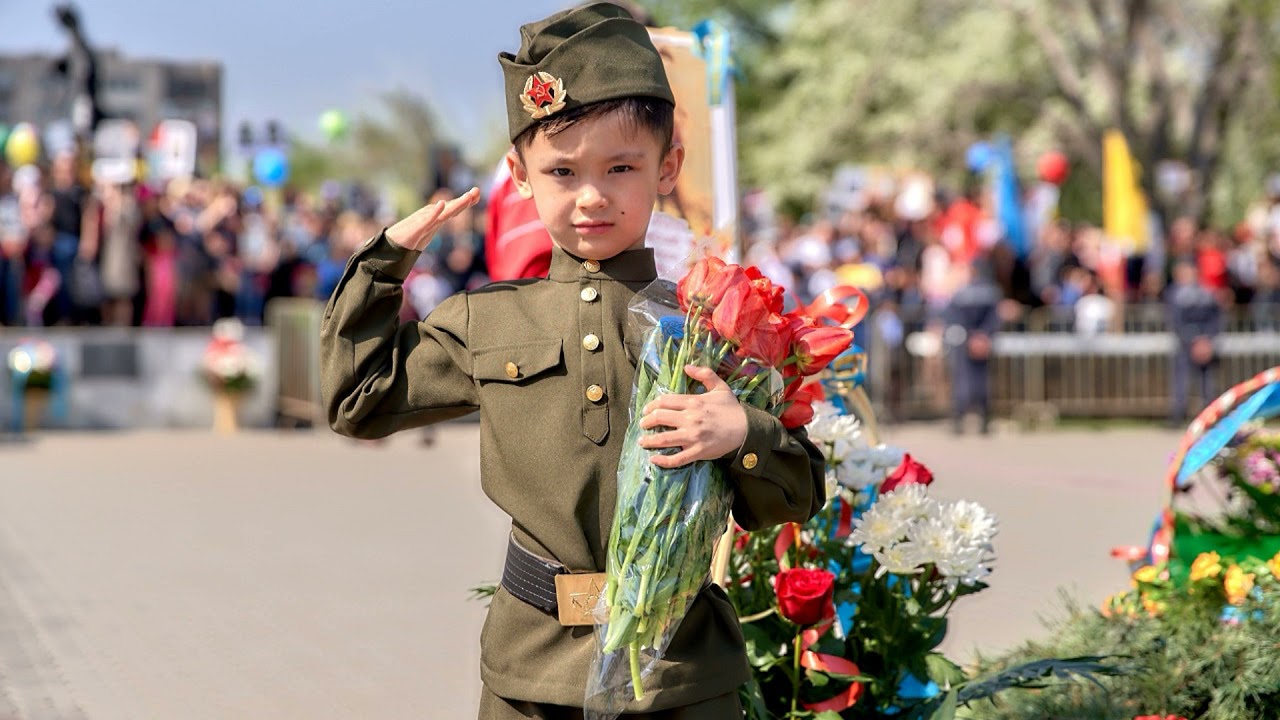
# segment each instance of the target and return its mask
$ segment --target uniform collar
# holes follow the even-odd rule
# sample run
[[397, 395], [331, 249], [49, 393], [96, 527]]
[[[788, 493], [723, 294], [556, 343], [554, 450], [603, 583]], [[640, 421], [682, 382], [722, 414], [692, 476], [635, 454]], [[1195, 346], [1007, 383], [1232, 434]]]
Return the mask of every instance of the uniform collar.
[[625, 251], [611, 258], [599, 261], [585, 260], [569, 253], [553, 244], [549, 275], [550, 280], [560, 282], [576, 282], [583, 279], [604, 279], [625, 282], [651, 282], [657, 278], [654, 250], [647, 248]]

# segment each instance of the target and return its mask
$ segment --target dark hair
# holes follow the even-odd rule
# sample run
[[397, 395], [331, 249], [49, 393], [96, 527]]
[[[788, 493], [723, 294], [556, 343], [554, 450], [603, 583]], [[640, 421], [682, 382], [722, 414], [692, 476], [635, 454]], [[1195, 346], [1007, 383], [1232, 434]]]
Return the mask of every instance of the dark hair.
[[674, 121], [674, 106], [665, 100], [647, 97], [626, 97], [621, 99], [608, 100], [587, 104], [542, 120], [531, 126], [515, 138], [514, 145], [518, 153], [522, 153], [539, 133], [552, 137], [585, 120], [618, 114], [623, 123], [634, 129], [644, 129], [653, 133], [661, 143], [663, 156], [670, 149], [673, 137]]

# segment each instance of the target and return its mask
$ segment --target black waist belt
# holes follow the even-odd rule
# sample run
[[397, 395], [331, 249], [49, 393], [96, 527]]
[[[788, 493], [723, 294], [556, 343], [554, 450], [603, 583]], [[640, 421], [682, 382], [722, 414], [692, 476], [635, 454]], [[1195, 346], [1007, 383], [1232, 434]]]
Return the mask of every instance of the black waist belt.
[[514, 537], [510, 537], [501, 584], [511, 595], [546, 612], [555, 614], [558, 610], [555, 576], [569, 573], [563, 565], [533, 554], [518, 544]]

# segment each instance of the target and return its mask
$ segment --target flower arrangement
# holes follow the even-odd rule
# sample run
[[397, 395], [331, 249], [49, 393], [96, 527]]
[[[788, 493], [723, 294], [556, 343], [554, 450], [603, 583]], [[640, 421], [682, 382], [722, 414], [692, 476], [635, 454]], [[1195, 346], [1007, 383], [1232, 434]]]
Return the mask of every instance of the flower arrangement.
[[959, 598], [983, 590], [994, 559], [995, 517], [976, 502], [942, 501], [928, 495], [934, 476], [930, 469], [902, 450], [879, 443], [857, 418], [842, 413], [843, 397], [840, 404], [816, 401], [808, 432], [828, 456], [829, 503], [811, 522], [757, 533], [738, 532], [725, 588], [739, 613], [754, 678], [741, 692], [748, 720], [780, 718], [953, 718], [959, 706], [975, 703], [1011, 687], [1044, 685], [1047, 679], [1110, 674], [1114, 668], [1092, 656], [1033, 660], [985, 677], [972, 677], [936, 649], [945, 637], [948, 611]]
[[260, 380], [262, 373], [262, 363], [256, 354], [243, 344], [243, 326], [237, 319], [225, 318], [215, 322], [212, 331], [212, 338], [206, 347], [201, 364], [201, 373], [210, 387], [219, 393], [240, 394], [252, 390]]
[[54, 376], [58, 369], [59, 357], [54, 347], [47, 341], [36, 339], [25, 339], [8, 353], [7, 364], [11, 377], [21, 382], [26, 389], [51, 389], [54, 382]]
[[661, 395], [704, 392], [709, 389], [687, 376], [687, 365], [711, 368], [745, 406], [770, 412], [788, 428], [801, 427], [813, 417], [813, 384], [804, 380], [820, 372], [852, 343], [852, 333], [799, 310], [784, 312], [783, 288], [774, 285], [755, 268], [728, 264], [713, 257], [698, 261], [674, 287], [661, 281], [642, 292], [633, 312], [645, 331], [644, 349], [637, 367], [630, 422], [618, 471], [618, 491], [615, 517], [608, 543], [606, 585], [598, 606], [597, 655], [587, 691], [588, 703], [607, 716], [619, 711], [628, 698], [643, 699], [643, 678], [664, 652], [688, 607], [706, 583], [716, 543], [726, 528], [733, 495], [719, 464], [700, 460], [677, 468], [656, 467], [638, 441], [646, 431], [639, 424], [643, 409]]
[[979, 705], [973, 715], [983, 720], [1016, 720], [1046, 717], [1087, 717], [1107, 720], [1201, 718], [1212, 720], [1269, 720], [1280, 716], [1280, 664], [1275, 662], [1275, 644], [1280, 632], [1280, 553], [1267, 559], [1232, 560], [1213, 550], [1194, 556], [1185, 579], [1171, 575], [1164, 566], [1144, 565], [1132, 574], [1131, 588], [1106, 600], [1100, 609], [1071, 608], [1068, 617], [1056, 626], [1050, 638], [1024, 646], [999, 659], [982, 663], [986, 670], [995, 670], [1031, 655], [1080, 652], [1103, 653], [1128, 658], [1129, 672], [1094, 683], [1080, 683], [1036, 693], [1017, 693], [1003, 697], [1000, 705]]

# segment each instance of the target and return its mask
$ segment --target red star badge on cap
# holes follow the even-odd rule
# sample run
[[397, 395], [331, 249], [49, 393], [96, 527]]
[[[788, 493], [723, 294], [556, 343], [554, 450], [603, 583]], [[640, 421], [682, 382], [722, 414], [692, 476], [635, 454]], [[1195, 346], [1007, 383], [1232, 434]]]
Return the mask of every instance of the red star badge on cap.
[[520, 99], [523, 109], [536, 119], [546, 117], [564, 108], [566, 104], [565, 99], [567, 95], [562, 79], [557, 78], [546, 72], [537, 72], [529, 77], [524, 86]]

